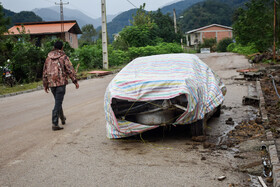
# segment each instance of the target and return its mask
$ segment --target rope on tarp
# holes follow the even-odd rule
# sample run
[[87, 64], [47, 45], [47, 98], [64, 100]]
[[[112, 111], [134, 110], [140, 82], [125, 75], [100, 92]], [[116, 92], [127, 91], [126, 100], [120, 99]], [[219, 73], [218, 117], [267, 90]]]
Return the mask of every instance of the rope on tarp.
[[166, 146], [155, 144], [153, 144], [149, 142], [144, 140], [142, 136], [142, 133], [140, 133], [140, 138], [144, 144], [148, 144], [154, 147], [161, 149], [171, 150], [174, 149], [174, 148]]
[[[124, 119], [126, 117], [128, 113], [135, 104], [135, 103], [139, 101], [137, 100], [133, 102], [130, 107], [126, 112], [124, 116], [123, 115]], [[156, 104], [152, 102], [146, 101], [146, 103], [153, 105], [160, 108], [160, 109], [164, 109], [165, 108], [161, 105]], [[179, 118], [182, 114], [180, 114], [178, 115], [173, 118], [168, 120], [167, 123], [168, 123]], [[170, 108], [166, 109], [169, 110], [173, 110]], [[176, 126], [175, 124], [174, 126]]]

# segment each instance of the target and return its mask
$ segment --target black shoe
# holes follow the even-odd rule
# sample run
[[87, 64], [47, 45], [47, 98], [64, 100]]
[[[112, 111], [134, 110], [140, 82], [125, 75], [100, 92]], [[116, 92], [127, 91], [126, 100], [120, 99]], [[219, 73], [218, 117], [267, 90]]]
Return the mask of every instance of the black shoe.
[[64, 116], [60, 118], [61, 120], [62, 125], [65, 125], [66, 123], [66, 117]]
[[58, 123], [59, 112], [55, 110], [53, 110], [52, 113], [52, 122], [53, 126], [52, 124], [52, 130], [55, 131], [64, 129], [64, 128], [59, 126]]
[[59, 112], [59, 117], [61, 120], [62, 125], [65, 125], [66, 123], [66, 117], [64, 115], [63, 110], [62, 108]]
[[54, 131], [65, 129], [62, 127], [53, 125], [52, 128], [53, 132]]

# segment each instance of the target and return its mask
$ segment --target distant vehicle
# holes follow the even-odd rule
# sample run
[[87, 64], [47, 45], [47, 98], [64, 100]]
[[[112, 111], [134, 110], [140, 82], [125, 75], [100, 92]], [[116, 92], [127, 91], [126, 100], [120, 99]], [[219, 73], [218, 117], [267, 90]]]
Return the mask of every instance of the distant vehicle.
[[105, 95], [105, 106], [107, 137], [112, 138], [121, 138], [135, 135], [151, 129], [166, 125], [182, 125], [191, 124], [191, 132], [193, 136], [203, 135], [204, 131], [204, 126], [207, 119], [213, 115], [220, 116], [220, 107], [224, 100], [224, 96], [226, 92], [226, 88], [219, 77], [203, 62], [195, 55], [186, 54], [163, 54], [138, 58], [132, 61], [119, 72], [110, 83], [107, 88]]
[[6, 67], [0, 67], [3, 71], [2, 78], [2, 82], [3, 84], [11, 87], [15, 85], [16, 81], [15, 82], [15, 78], [12, 73], [12, 72], [9, 68], [9, 66], [4, 66]]

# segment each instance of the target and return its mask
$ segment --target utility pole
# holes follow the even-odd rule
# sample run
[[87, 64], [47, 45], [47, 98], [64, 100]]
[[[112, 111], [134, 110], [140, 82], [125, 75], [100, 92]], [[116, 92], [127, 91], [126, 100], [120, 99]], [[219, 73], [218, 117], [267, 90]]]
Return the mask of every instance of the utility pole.
[[64, 22], [63, 24], [64, 20], [63, 7], [64, 3], [65, 5], [69, 4], [69, 2], [65, 3], [62, 2], [62, 0], [60, 0], [60, 3], [55, 3], [55, 5], [60, 5], [60, 14], [61, 28], [61, 39], [64, 40], [65, 40], [64, 35]]
[[176, 12], [174, 8], [173, 10], [174, 24], [175, 33], [177, 33], [177, 25], [176, 16]]
[[273, 58], [274, 62], [276, 58], [276, 13], [277, 15], [276, 10], [276, 0], [274, 0], [274, 35], [273, 50]]
[[102, 18], [102, 41], [103, 57], [103, 67], [104, 69], [108, 69], [109, 64], [108, 60], [108, 56], [107, 39], [107, 29], [106, 12], [106, 0], [101, 0], [101, 4]]

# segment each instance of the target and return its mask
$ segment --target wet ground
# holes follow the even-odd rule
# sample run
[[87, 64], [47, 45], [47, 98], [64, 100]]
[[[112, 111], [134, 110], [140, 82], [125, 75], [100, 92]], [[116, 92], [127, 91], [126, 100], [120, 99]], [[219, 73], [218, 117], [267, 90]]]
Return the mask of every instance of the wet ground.
[[[63, 131], [51, 132], [50, 116], [53, 105], [53, 100], [52, 96], [41, 91], [0, 99], [1, 106], [0, 111], [0, 163], [0, 186], [192, 186], [260, 186], [255, 177], [262, 175], [263, 168], [261, 162], [265, 154], [261, 149], [262, 145], [262, 127], [257, 124], [254, 118], [258, 115], [258, 108], [251, 106], [242, 106], [242, 97], [248, 93], [251, 82], [240, 80], [234, 80], [240, 75], [235, 70], [250, 67], [249, 61], [242, 56], [228, 53], [220, 54], [200, 54], [199, 57], [209, 65], [223, 80], [228, 90], [220, 118], [210, 119], [207, 128], [207, 136], [192, 138], [187, 126], [183, 126], [159, 128], [145, 133], [139, 136], [118, 140], [110, 140], [106, 138], [105, 127], [105, 120], [103, 106], [103, 98], [106, 87], [114, 75], [109, 75], [103, 78], [80, 81], [80, 90], [75, 90], [73, 85], [68, 85], [64, 104], [64, 108], [67, 118], [67, 124]], [[260, 136], [255, 136], [256, 132], [249, 136], [245, 136], [241, 132], [252, 131], [249, 129], [259, 129]], [[232, 118], [231, 122], [227, 124], [228, 118]], [[226, 177], [219, 180], [220, 176]], [[239, 136], [244, 138], [239, 140]]]

